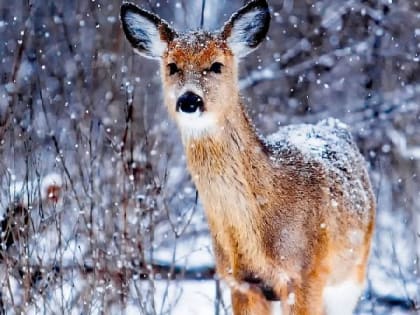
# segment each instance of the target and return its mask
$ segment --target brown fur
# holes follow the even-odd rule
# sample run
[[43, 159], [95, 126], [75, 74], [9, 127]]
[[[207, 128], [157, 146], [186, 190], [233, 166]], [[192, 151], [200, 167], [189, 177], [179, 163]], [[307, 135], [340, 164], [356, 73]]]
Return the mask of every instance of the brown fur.
[[[371, 217], [366, 226], [358, 217], [352, 216], [350, 200], [340, 200], [340, 195], [336, 195], [336, 201], [343, 206], [336, 209], [328, 205], [331, 198], [329, 189], [330, 181], [318, 164], [307, 164], [303, 161], [295, 160], [293, 165], [283, 164], [276, 166], [272, 165], [262, 144], [258, 142], [248, 121], [235, 115], [234, 121], [228, 119], [220, 135], [214, 135], [210, 138], [190, 141], [186, 143], [189, 168], [200, 194], [212, 232], [217, 260], [218, 271], [222, 277], [228, 276], [230, 269], [234, 278], [239, 282], [249, 273], [254, 274], [276, 289], [278, 297], [286, 295], [281, 291], [291, 285], [296, 296], [296, 305], [290, 310], [296, 314], [323, 314], [322, 288], [328, 284], [336, 284], [345, 280], [350, 266], [355, 266], [355, 260], [360, 259], [361, 263], [357, 266], [354, 281], [363, 284], [373, 226], [374, 200], [372, 196], [365, 206], [371, 209]], [[353, 246], [342, 236], [356, 228], [366, 232], [360, 248], [354, 248], [354, 255], [345, 259], [338, 259], [336, 254], [347, 251]], [[240, 303], [235, 300], [239, 293], [233, 293], [233, 302], [235, 314], [246, 314], [247, 303]], [[256, 302], [257, 298], [252, 292], [254, 304], [266, 305], [264, 301]], [[366, 188], [371, 196], [369, 183], [365, 182]], [[327, 225], [325, 229], [320, 228], [322, 224]], [[338, 191], [341, 187], [332, 187]]]
[[[252, 275], [274, 289], [276, 295], [283, 300], [283, 314], [310, 315], [324, 315], [323, 292], [325, 286], [339, 284], [347, 280], [363, 285], [374, 223], [375, 202], [364, 162], [351, 140], [342, 140], [355, 156], [348, 162], [352, 164], [352, 173], [345, 170], [329, 170], [320, 162], [315, 159], [308, 159], [297, 149], [283, 149], [277, 152], [259, 139], [240, 102], [238, 84], [237, 60], [221, 35], [202, 32], [194, 32], [176, 37], [168, 43], [168, 49], [161, 61], [161, 69], [165, 100], [169, 113], [180, 126], [189, 170], [199, 192], [206, 214], [212, 235], [218, 273], [232, 287], [232, 303], [234, 314], [271, 314], [271, 306], [257, 286], [244, 283]], [[205, 106], [205, 114], [214, 115], [216, 128], [197, 137], [186, 134], [183, 130], [175, 106], [178, 97], [188, 83], [201, 93]], [[205, 72], [216, 61], [223, 64], [223, 71], [219, 75]], [[176, 75], [169, 75], [168, 65], [174, 62], [180, 70]], [[295, 294], [295, 303], [289, 306], [287, 302], [290, 293]], [[231, 32], [227, 24], [224, 32]]]
[[[284, 289], [291, 285], [296, 296], [296, 304], [288, 310], [294, 314], [323, 314], [322, 288], [329, 283], [338, 283], [344, 280], [348, 270], [346, 266], [353, 266], [358, 256], [362, 261], [354, 280], [363, 284], [373, 224], [373, 213], [367, 227], [346, 208], [351, 206], [351, 200], [342, 200], [341, 187], [329, 186], [332, 181], [317, 162], [306, 162], [301, 157], [292, 155], [289, 163], [273, 165], [269, 157], [269, 150], [258, 139], [239, 101], [236, 80], [223, 81], [225, 88], [218, 88], [219, 92], [209, 91], [205, 102], [210, 110], [217, 111], [220, 131], [199, 139], [187, 139], [185, 143], [188, 165], [204, 206], [215, 246], [218, 272], [223, 278], [231, 274], [239, 284], [247, 274], [255, 274], [266, 283], [274, 287], [278, 296], [285, 296]], [[213, 59], [222, 59], [227, 70], [224, 74], [231, 77], [236, 74], [236, 67], [232, 55], [214, 41], [206, 44], [206, 49], [197, 51], [178, 44], [176, 49], [169, 51], [166, 63], [172, 61], [183, 66], [193, 65], [194, 69], [205, 69]], [[252, 291], [249, 295], [234, 289], [232, 295], [234, 314], [270, 314], [269, 308], [263, 296]], [[341, 237], [355, 228], [365, 231], [365, 240], [348, 261], [337, 259], [337, 254], [351, 248], [347, 240]], [[335, 198], [341, 207], [337, 209], [330, 207], [331, 191], [337, 191]], [[362, 169], [366, 189], [371, 192], [366, 171]], [[374, 202], [372, 196], [365, 206], [374, 209]], [[332, 277], [337, 266], [343, 271]], [[164, 86], [172, 84], [165, 75]], [[212, 102], [213, 97], [224, 101], [220, 103]], [[329, 229], [320, 229], [321, 224], [325, 224]], [[170, 106], [169, 111], [175, 114]]]

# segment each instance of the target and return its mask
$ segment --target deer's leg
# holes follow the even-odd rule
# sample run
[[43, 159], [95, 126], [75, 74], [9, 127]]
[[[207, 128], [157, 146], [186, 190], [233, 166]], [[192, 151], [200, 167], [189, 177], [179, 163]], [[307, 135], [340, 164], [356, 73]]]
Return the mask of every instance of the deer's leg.
[[229, 258], [225, 251], [217, 239], [217, 238], [213, 237], [212, 240], [212, 244], [215, 257], [216, 269], [217, 274], [222, 278], [226, 278], [229, 274], [229, 272], [232, 268]]
[[350, 276], [343, 282], [336, 286], [332, 287], [327, 287], [324, 294], [326, 309], [326, 315], [352, 315], [354, 310], [356, 307], [365, 284], [366, 274], [371, 243], [371, 236], [373, 232], [373, 221], [372, 224], [365, 236], [365, 241], [360, 252], [360, 259], [355, 265], [352, 272], [349, 273]]
[[232, 306], [234, 315], [271, 315], [271, 303], [265, 299], [259, 290], [247, 289], [249, 290], [242, 290], [232, 289]]
[[326, 308], [326, 315], [352, 315], [354, 310], [356, 307], [364, 287], [368, 256], [368, 249], [365, 255], [361, 261], [355, 266], [348, 279], [337, 285], [331, 287], [327, 287], [324, 293], [324, 296]]
[[313, 273], [304, 279], [301, 285], [297, 286], [290, 291], [286, 299], [282, 299], [283, 309], [286, 309], [286, 315], [325, 315], [324, 311], [323, 294], [324, 289], [326, 281], [326, 276], [322, 273]]
[[312, 291], [310, 295], [305, 289], [297, 289], [295, 293], [295, 300], [293, 304], [289, 305], [289, 315], [324, 315], [323, 295], [322, 293], [324, 288], [320, 287], [318, 292], [313, 292]]

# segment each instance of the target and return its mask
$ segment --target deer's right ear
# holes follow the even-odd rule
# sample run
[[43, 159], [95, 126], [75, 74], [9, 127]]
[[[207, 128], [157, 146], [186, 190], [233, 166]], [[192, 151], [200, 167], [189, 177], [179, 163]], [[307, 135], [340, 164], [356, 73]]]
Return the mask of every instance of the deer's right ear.
[[172, 41], [176, 36], [176, 32], [171, 28], [167, 22], [152, 13], [142, 9], [131, 3], [124, 3], [121, 7], [120, 15], [124, 33], [136, 52], [143, 56], [156, 59], [162, 57], [168, 46], [168, 43]]

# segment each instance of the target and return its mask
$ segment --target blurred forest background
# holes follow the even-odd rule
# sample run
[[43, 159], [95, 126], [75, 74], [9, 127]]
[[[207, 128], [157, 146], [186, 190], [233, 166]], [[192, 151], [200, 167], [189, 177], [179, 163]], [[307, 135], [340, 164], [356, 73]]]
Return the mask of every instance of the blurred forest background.
[[[225, 286], [214, 277], [212, 254], [206, 223], [196, 192], [185, 169], [185, 160], [180, 140], [162, 105], [161, 89], [157, 63], [135, 55], [123, 35], [119, 20], [120, 0], [69, 0], [0, 0], [0, 314], [229, 314], [229, 301]], [[356, 314], [420, 314], [420, 0], [271, 0], [272, 22], [268, 40], [241, 64], [241, 88], [249, 111], [259, 131], [266, 135], [276, 131], [279, 125], [301, 122], [314, 122], [330, 116], [337, 117], [350, 125], [355, 138], [370, 167], [370, 172], [378, 202], [378, 218], [366, 289]], [[136, 4], [160, 15], [181, 31], [198, 28], [201, 20], [203, 0], [136, 0]], [[245, 1], [236, 0], [206, 0], [204, 8], [204, 29], [217, 30]]]

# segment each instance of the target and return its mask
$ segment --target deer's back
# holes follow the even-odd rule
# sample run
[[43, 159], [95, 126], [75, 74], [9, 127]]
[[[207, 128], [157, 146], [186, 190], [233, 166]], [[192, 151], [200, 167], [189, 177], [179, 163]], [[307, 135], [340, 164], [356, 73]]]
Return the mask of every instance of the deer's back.
[[369, 179], [365, 161], [354, 142], [350, 132], [345, 124], [335, 119], [327, 119], [315, 124], [306, 124], [290, 125], [282, 128], [275, 134], [268, 137], [266, 143], [270, 151], [274, 164], [281, 168], [286, 168], [298, 177], [306, 176], [318, 179], [319, 187], [311, 188], [325, 191], [323, 203], [327, 213], [325, 219], [325, 225], [333, 230], [335, 224], [337, 229], [359, 227], [363, 229], [371, 223], [373, 218], [374, 199]]
[[353, 211], [361, 218], [368, 220], [370, 211], [368, 206], [371, 201], [372, 193], [364, 160], [353, 140], [350, 132], [345, 124], [336, 119], [327, 119], [315, 124], [306, 124], [290, 125], [282, 128], [276, 133], [268, 137], [266, 143], [270, 150], [273, 162], [280, 167], [285, 165], [289, 168], [296, 164], [301, 168], [306, 165], [317, 166], [305, 168], [307, 172], [315, 172], [312, 176], [323, 177], [330, 191], [332, 208], [337, 207], [341, 198], [345, 203], [347, 211]]
[[[274, 165], [286, 171], [290, 179], [291, 193], [294, 197], [296, 206], [290, 211], [302, 211], [302, 225], [295, 224], [292, 230], [296, 231], [314, 241], [323, 243], [322, 247], [334, 252], [330, 265], [343, 266], [342, 271], [337, 270], [337, 277], [341, 277], [340, 273], [345, 273], [347, 268], [357, 259], [372, 231], [374, 215], [374, 199], [365, 162], [353, 140], [351, 135], [346, 125], [335, 119], [326, 119], [314, 125], [306, 124], [290, 125], [282, 128], [275, 134], [268, 137], [265, 144], [269, 151]], [[309, 247], [308, 243], [302, 247], [315, 253], [317, 249]], [[349, 249], [355, 252], [348, 256]], [[305, 226], [312, 229], [305, 231]], [[289, 240], [295, 244], [295, 240]]]

